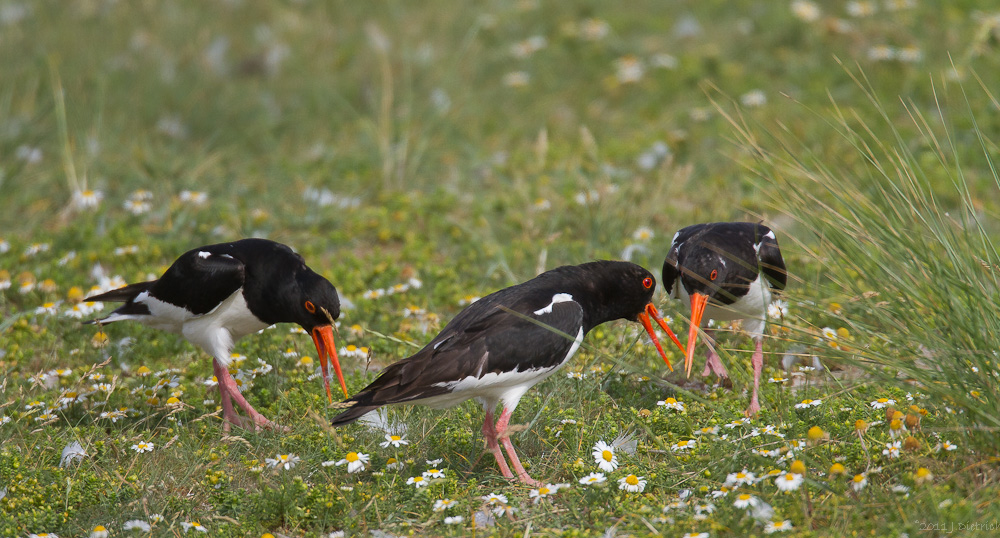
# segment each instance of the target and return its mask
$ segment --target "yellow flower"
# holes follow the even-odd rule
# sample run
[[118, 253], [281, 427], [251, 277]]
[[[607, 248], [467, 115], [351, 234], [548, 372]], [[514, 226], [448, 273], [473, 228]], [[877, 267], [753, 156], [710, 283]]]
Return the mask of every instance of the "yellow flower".
[[93, 337], [91, 342], [94, 347], [101, 347], [105, 346], [108, 342], [109, 338], [106, 333], [102, 331], [98, 331]]
[[868, 423], [862, 419], [858, 419], [855, 423], [855, 430], [860, 434], [866, 431], [868, 427]]
[[807, 433], [807, 437], [809, 441], [816, 442], [823, 439], [827, 436], [826, 432], [818, 426], [814, 426], [809, 429]]
[[79, 302], [84, 298], [84, 294], [82, 289], [78, 286], [74, 286], [70, 288], [67, 294], [67, 300], [71, 302]]
[[804, 476], [806, 473], [806, 467], [804, 463], [800, 460], [794, 460], [791, 465], [789, 469], [791, 473], [799, 474]]
[[918, 485], [931, 481], [934, 477], [932, 473], [926, 468], [920, 466], [914, 474], [914, 482]]
[[830, 468], [828, 472], [829, 475], [833, 476], [843, 474], [846, 472], [845, 466], [840, 463], [834, 463]]

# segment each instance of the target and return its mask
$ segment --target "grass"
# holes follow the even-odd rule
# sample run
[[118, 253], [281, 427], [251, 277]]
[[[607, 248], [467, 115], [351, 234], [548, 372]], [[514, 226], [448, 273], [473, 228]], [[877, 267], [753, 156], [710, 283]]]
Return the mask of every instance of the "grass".
[[[989, 3], [863, 2], [825, 7], [815, 21], [782, 2], [551, 5], [532, 2], [474, 4], [238, 3], [108, 3], [93, 1], [0, 4], [0, 58], [0, 284], [0, 372], [0, 500], [0, 536], [86, 536], [97, 524], [121, 535], [175, 536], [196, 520], [214, 536], [386, 535], [763, 535], [768, 522], [791, 522], [787, 535], [993, 535], [1000, 515], [997, 503], [997, 211], [997, 19]], [[157, 275], [181, 252], [199, 245], [259, 234], [292, 245], [355, 306], [344, 311], [337, 343], [371, 349], [345, 359], [351, 391], [431, 337], [469, 299], [527, 279], [544, 269], [632, 252], [632, 259], [657, 273], [674, 231], [695, 221], [760, 219], [775, 227], [790, 271], [789, 314], [768, 329], [761, 413], [752, 423], [728, 428], [747, 405], [751, 343], [735, 329], [720, 337], [720, 354], [734, 376], [734, 390], [687, 383], [668, 373], [634, 326], [621, 323], [595, 328], [566, 371], [586, 374], [582, 380], [557, 375], [526, 394], [514, 419], [529, 426], [514, 441], [534, 477], [572, 486], [534, 504], [526, 487], [505, 482], [482, 451], [481, 410], [471, 402], [445, 412], [404, 406], [387, 415], [411, 444], [382, 448], [385, 432], [359, 425], [333, 431], [319, 381], [307, 363], [310, 339], [283, 326], [240, 341], [252, 404], [292, 429], [288, 434], [221, 431], [206, 356], [177, 337], [130, 325], [109, 325], [105, 338], [63, 313], [103, 276], [135, 281]], [[596, 469], [590, 450], [599, 441], [616, 442], [620, 466], [601, 488], [577, 482]], [[725, 491], [726, 476], [746, 469], [758, 477], [805, 467], [804, 484], [780, 493], [773, 478]], [[891, 398], [909, 426], [899, 458], [885, 456], [892, 416], [871, 404]], [[511, 509], [480, 528], [472, 522], [491, 513], [482, 496], [505, 494]], [[419, 489], [405, 483], [438, 459], [446, 477]], [[334, 464], [353, 451], [371, 455], [367, 470], [353, 474]], [[733, 503], [750, 492], [774, 511], [754, 516]], [[141, 189], [151, 192], [148, 210], [134, 215], [123, 206]], [[366, 292], [413, 279], [423, 285], [373, 299]], [[642, 493], [621, 492], [617, 481], [631, 473], [648, 480]], [[93, 208], [72, 204], [74, 192], [92, 189], [104, 195]], [[122, 530], [126, 520], [164, 518], [148, 532]], [[60, 466], [63, 449], [75, 441], [88, 455]], [[265, 464], [280, 453], [302, 460], [288, 471]], [[635, 81], [622, 71], [633, 56], [645, 69]], [[453, 498], [457, 506], [435, 513], [435, 500]], [[682, 327], [682, 305], [663, 304]], [[683, 412], [657, 404], [672, 397], [684, 403]], [[856, 492], [849, 481], [863, 472], [868, 484]], [[815, 355], [828, 370], [801, 369]], [[127, 416], [114, 421], [100, 414], [121, 408]], [[651, 239], [633, 239], [640, 226], [654, 231]], [[141, 441], [156, 445], [150, 453], [131, 449]], [[805, 399], [821, 399], [819, 407], [795, 408]], [[251, 374], [260, 358], [274, 370]], [[205, 192], [202, 204], [181, 192]], [[694, 449], [672, 448], [694, 438]]]

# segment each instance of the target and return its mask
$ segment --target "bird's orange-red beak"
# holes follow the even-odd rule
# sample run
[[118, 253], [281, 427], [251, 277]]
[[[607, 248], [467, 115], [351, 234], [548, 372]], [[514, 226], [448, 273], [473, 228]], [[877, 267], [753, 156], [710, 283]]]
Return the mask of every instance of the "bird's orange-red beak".
[[331, 325], [322, 325], [315, 327], [312, 331], [312, 337], [317, 350], [321, 367], [323, 379], [328, 399], [332, 404], [332, 396], [330, 387], [328, 365], [328, 359], [333, 365], [337, 376], [343, 391], [345, 398], [349, 397], [336, 349], [333, 336], [333, 330]]
[[660, 315], [653, 303], [648, 303], [645, 308], [645, 311], [639, 314], [638, 318], [651, 338], [657, 350], [670, 370], [673, 371], [672, 366], [661, 345], [652, 325], [651, 320], [655, 320], [682, 352], [684, 352], [684, 348], [676, 336], [667, 325]]
[[685, 354], [685, 370], [687, 377], [690, 377], [693, 364], [694, 349], [697, 341], [698, 329], [702, 320], [705, 308], [710, 297], [706, 295], [697, 292], [690, 295], [691, 307], [691, 315], [688, 344]]

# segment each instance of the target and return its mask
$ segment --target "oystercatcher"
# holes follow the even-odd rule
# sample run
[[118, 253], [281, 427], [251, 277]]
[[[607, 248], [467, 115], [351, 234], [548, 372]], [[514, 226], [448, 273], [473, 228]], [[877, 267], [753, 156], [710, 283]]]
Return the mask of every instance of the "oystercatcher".
[[[698, 331], [703, 316], [717, 320], [745, 319], [743, 327], [752, 335], [756, 345], [751, 360], [754, 373], [754, 383], [750, 406], [746, 411], [747, 417], [756, 414], [760, 408], [758, 399], [759, 381], [763, 364], [762, 342], [767, 316], [767, 308], [773, 296], [785, 288], [787, 276], [785, 265], [773, 231], [761, 223], [738, 222], [721, 222], [687, 226], [676, 233], [662, 269], [663, 282], [669, 297], [690, 302], [691, 310], [689, 338], [685, 356], [685, 373], [690, 376]], [[710, 340], [707, 363], [702, 375], [706, 376], [713, 372], [723, 378], [729, 375], [711, 344], [712, 332], [710, 329], [704, 331]]]
[[159, 279], [130, 285], [85, 299], [87, 301], [126, 302], [107, 317], [86, 322], [103, 324], [126, 320], [137, 321], [154, 328], [178, 334], [211, 354], [220, 393], [226, 432], [232, 424], [244, 426], [233, 407], [231, 398], [250, 416], [256, 429], [277, 427], [258, 412], [244, 399], [228, 369], [233, 345], [241, 337], [279, 322], [295, 322], [311, 333], [320, 361], [327, 395], [331, 402], [327, 360], [332, 362], [345, 396], [348, 394], [339, 363], [333, 336], [333, 323], [340, 313], [340, 303], [336, 289], [330, 282], [307, 267], [302, 257], [286, 245], [263, 239], [244, 239], [239, 241], [198, 247], [180, 256]]
[[[489, 451], [493, 454], [504, 477], [514, 478], [500, 449], [502, 443], [519, 480], [531, 484], [537, 484], [524, 469], [508, 436], [508, 424], [512, 413], [526, 391], [555, 372], [574, 355], [589, 330], [607, 321], [622, 319], [642, 322], [669, 368], [670, 362], [661, 347], [650, 320], [656, 320], [682, 350], [681, 344], [665, 324], [651, 301], [655, 286], [654, 275], [637, 265], [619, 261], [598, 261], [575, 266], [564, 266], [546, 272], [524, 283], [497, 291], [473, 303], [462, 311], [420, 351], [385, 368], [371, 384], [345, 402], [350, 408], [332, 419], [333, 426], [342, 426], [383, 405], [405, 403], [423, 404], [435, 408], [447, 408], [471, 398], [480, 402], [486, 411], [482, 430]], [[499, 408], [500, 414], [494, 425], [494, 414]]]

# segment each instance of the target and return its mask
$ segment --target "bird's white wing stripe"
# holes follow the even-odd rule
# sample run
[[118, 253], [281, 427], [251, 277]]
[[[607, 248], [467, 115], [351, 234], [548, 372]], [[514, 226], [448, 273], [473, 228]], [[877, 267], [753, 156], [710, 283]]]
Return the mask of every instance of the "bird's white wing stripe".
[[211, 256], [211, 253], [206, 251], [200, 251], [199, 250], [198, 255], [200, 258], [207, 258]]
[[556, 293], [553, 297], [550, 303], [546, 306], [538, 310], [534, 311], [534, 315], [541, 315], [545, 314], [552, 313], [554, 305], [558, 303], [565, 302], [569, 302], [573, 301], [572, 295], [565, 293]]

